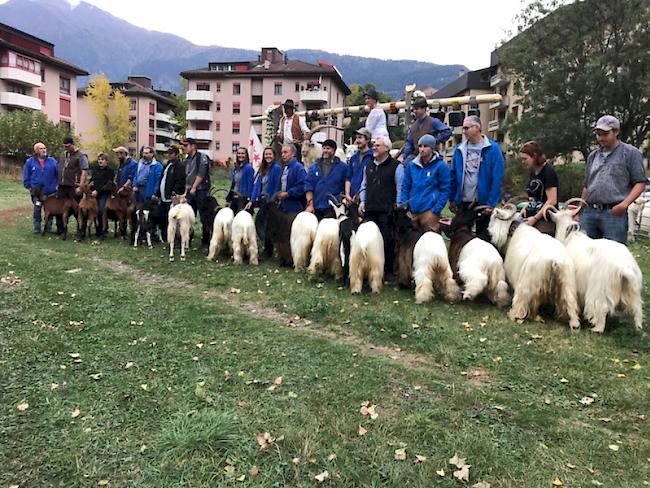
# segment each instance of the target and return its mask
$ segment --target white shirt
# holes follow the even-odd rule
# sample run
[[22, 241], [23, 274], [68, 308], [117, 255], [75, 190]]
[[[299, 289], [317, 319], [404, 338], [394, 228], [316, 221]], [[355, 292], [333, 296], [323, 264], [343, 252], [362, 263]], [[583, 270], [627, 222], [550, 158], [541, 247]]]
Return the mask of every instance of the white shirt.
[[388, 137], [387, 122], [386, 114], [382, 109], [378, 108], [373, 108], [367, 118], [365, 126], [371, 133], [372, 137], [372, 140], [375, 140], [378, 136]]
[[[285, 116], [285, 119], [283, 129], [283, 143], [287, 144], [291, 144], [293, 141], [291, 129], [293, 118], [293, 114], [291, 117]], [[304, 118], [299, 116], [299, 125], [303, 133], [303, 134], [309, 131]]]

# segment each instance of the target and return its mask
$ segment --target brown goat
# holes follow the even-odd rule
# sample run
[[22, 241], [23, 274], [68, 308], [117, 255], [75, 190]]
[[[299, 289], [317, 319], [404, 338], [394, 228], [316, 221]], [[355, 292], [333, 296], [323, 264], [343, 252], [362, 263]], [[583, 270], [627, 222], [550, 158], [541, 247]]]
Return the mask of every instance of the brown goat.
[[94, 222], [96, 233], [97, 231], [97, 222], [96, 220], [99, 210], [97, 198], [92, 196], [93, 186], [91, 185], [85, 184], [80, 187], [83, 195], [78, 207], [77, 218], [79, 226], [78, 232], [79, 238], [84, 239], [86, 236], [86, 229], [89, 239], [91, 235], [91, 226]]
[[424, 233], [424, 231], [415, 228], [411, 219], [408, 215], [407, 210], [404, 205], [394, 207], [391, 214], [394, 224], [393, 228], [396, 247], [397, 260], [396, 261], [396, 273], [399, 285], [405, 288], [410, 288], [412, 283], [413, 261], [413, 251], [417, 242]]
[[118, 237], [118, 225], [120, 234], [124, 238], [126, 238], [127, 222], [131, 216], [135, 214], [135, 203], [133, 200], [133, 191], [129, 186], [119, 189], [114, 182], [111, 186], [111, 197], [106, 202], [103, 215], [103, 227], [102, 232], [106, 234], [108, 227], [108, 219], [114, 221], [114, 236]]
[[[70, 215], [77, 215], [78, 203], [73, 199], [64, 197], [54, 196], [46, 197], [48, 196], [43, 195], [41, 188], [37, 188], [32, 191], [33, 195], [42, 203], [42, 207], [44, 214], [45, 222], [47, 222], [51, 216], [61, 217], [62, 225], [62, 238], [64, 241], [67, 237], [68, 222]], [[40, 235], [45, 235], [45, 228], [48, 226], [44, 226]]]

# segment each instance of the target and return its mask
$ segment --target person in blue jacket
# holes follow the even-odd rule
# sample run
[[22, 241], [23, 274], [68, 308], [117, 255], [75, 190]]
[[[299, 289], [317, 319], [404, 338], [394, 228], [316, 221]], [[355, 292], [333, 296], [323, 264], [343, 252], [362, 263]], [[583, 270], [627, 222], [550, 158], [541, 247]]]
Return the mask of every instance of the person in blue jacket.
[[281, 150], [281, 158], [283, 166], [280, 178], [280, 191], [277, 196], [282, 202], [282, 210], [286, 213], [299, 213], [305, 209], [305, 183], [306, 173], [304, 167], [296, 158], [296, 146], [293, 144], [283, 144]]
[[317, 160], [309, 169], [305, 182], [305, 192], [307, 200], [307, 204], [306, 211], [314, 213], [319, 220], [330, 217], [334, 217], [334, 211], [330, 204], [330, 198], [332, 197], [339, 203], [344, 190], [347, 173], [347, 165], [334, 155], [338, 145], [334, 140], [328, 139], [322, 143], [322, 157]]
[[354, 154], [349, 160], [345, 186], [345, 198], [351, 201], [357, 194], [361, 190], [362, 182], [364, 178], [366, 166], [375, 159], [373, 149], [369, 146], [371, 142], [371, 134], [369, 130], [363, 127], [356, 131], [356, 138], [355, 142], [358, 150]]
[[112, 150], [116, 155], [118, 159], [117, 180], [118, 190], [123, 188], [128, 184], [133, 185], [138, 164], [136, 160], [129, 156], [127, 147], [120, 146]]
[[260, 238], [264, 243], [264, 249], [267, 256], [271, 258], [273, 251], [273, 245], [270, 236], [266, 236], [266, 207], [262, 204], [280, 191], [280, 179], [282, 170], [279, 164], [274, 160], [275, 156], [272, 148], [268, 147], [263, 150], [262, 162], [255, 176], [251, 200], [247, 207], [249, 208], [254, 205], [260, 207], [256, 217], [256, 226], [257, 232]]
[[[23, 173], [23, 184], [26, 189], [30, 191], [33, 205], [33, 225], [35, 233], [41, 233], [41, 203], [34, 195], [34, 191], [39, 189], [44, 196], [51, 195], [57, 192], [58, 176], [58, 163], [56, 159], [47, 155], [47, 148], [43, 143], [39, 142], [34, 145], [34, 154], [25, 161]], [[50, 217], [45, 225], [45, 230], [49, 232], [51, 228], [52, 217]]]
[[248, 151], [245, 147], [239, 147], [236, 152], [236, 157], [234, 166], [231, 175], [231, 181], [230, 190], [226, 198], [226, 202], [231, 202], [235, 192], [241, 196], [252, 198], [254, 182], [254, 169], [250, 162]]
[[504, 173], [504, 159], [499, 145], [482, 134], [481, 119], [476, 116], [469, 116], [464, 119], [462, 129], [466, 139], [455, 148], [451, 166], [451, 185], [450, 208], [454, 213], [460, 208], [464, 209], [474, 204], [490, 206], [483, 212], [476, 222], [476, 234], [485, 237], [492, 209], [497, 206], [501, 199], [501, 189]]
[[143, 149], [143, 157], [138, 164], [133, 183], [134, 190], [136, 198], [136, 202], [141, 203], [151, 200], [151, 197], [155, 195], [159, 187], [163, 168], [161, 163], [154, 159], [155, 152], [153, 148], [146, 145]]
[[420, 139], [422, 135], [429, 134], [435, 137], [437, 145], [443, 143], [448, 140], [452, 133], [452, 129], [439, 120], [427, 114], [428, 106], [426, 98], [422, 97], [418, 97], [413, 101], [414, 112], [416, 120], [409, 127], [404, 146], [399, 157], [399, 161], [405, 164], [414, 159], [418, 154], [418, 148], [415, 143]]
[[407, 164], [403, 177], [400, 204], [408, 203], [410, 216], [416, 226], [425, 231], [438, 231], [440, 215], [448, 200], [450, 188], [450, 172], [448, 166], [436, 151], [436, 138], [427, 133], [418, 140], [419, 155]]

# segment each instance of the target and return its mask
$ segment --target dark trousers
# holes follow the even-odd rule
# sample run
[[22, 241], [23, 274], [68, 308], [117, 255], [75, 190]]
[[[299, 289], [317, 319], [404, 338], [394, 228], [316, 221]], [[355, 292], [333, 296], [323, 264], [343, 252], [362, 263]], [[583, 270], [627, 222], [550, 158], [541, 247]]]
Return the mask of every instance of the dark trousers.
[[315, 209], [314, 213], [319, 221], [325, 218], [336, 218], [336, 214], [332, 208], [326, 208], [322, 209]]
[[97, 197], [98, 206], [97, 225], [97, 234], [98, 236], [103, 234], [103, 215], [107, 200], [112, 195], [109, 193], [99, 193]]
[[168, 214], [171, 207], [171, 202], [164, 202], [160, 201], [160, 215], [159, 224], [161, 232], [161, 237], [163, 241], [167, 241], [168, 218]]
[[[67, 198], [75, 200], [77, 203], [81, 200], [81, 196], [78, 196], [75, 191], [77, 187], [73, 186], [68, 186], [60, 185], [57, 189], [57, 196], [60, 198]], [[59, 233], [63, 232], [63, 222], [61, 216], [56, 216], [57, 229]], [[77, 219], [77, 215], [78, 214], [74, 213], [75, 219]], [[79, 223], [77, 220], [77, 227], [79, 230]]]
[[272, 257], [273, 253], [273, 244], [270, 237], [266, 231], [266, 207], [262, 206], [258, 210], [255, 221], [256, 231], [259, 238], [263, 241], [264, 245], [264, 251], [266, 256]]
[[[490, 215], [485, 214], [481, 214], [481, 216], [476, 219], [475, 224], [475, 235], [480, 238], [485, 240], [490, 241], [490, 237], [487, 229], [489, 224], [490, 219]], [[470, 202], [464, 202], [460, 205], [462, 210], [466, 210], [472, 206], [477, 204]]]
[[145, 201], [145, 186], [137, 186], [138, 190], [139, 191], [135, 192], [135, 197], [136, 203], [144, 203]]
[[364, 220], [371, 221], [377, 225], [383, 238], [385, 258], [384, 274], [392, 274], [394, 271], [395, 245], [393, 234], [393, 224], [389, 212], [373, 211], [366, 211], [364, 215]]
[[[202, 207], [203, 202], [206, 198], [208, 194], [208, 189], [204, 189], [200, 190], [197, 190], [195, 195], [193, 198], [189, 195], [188, 203], [190, 204], [196, 213], [198, 209]], [[205, 223], [206, 221], [206, 216], [200, 213], [200, 218], [202, 225], [202, 244], [209, 244], [211, 236], [211, 229], [209, 229]]]

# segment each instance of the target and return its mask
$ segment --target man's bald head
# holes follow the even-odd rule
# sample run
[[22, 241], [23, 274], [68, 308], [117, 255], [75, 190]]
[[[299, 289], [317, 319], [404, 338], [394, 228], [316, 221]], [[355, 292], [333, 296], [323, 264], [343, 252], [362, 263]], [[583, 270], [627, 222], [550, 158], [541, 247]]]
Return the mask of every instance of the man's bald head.
[[43, 158], [47, 155], [47, 149], [44, 143], [40, 142], [38, 142], [33, 146], [34, 152], [38, 157]]

